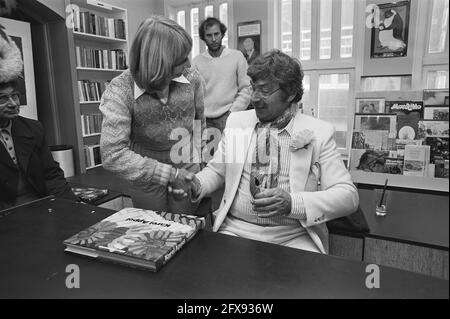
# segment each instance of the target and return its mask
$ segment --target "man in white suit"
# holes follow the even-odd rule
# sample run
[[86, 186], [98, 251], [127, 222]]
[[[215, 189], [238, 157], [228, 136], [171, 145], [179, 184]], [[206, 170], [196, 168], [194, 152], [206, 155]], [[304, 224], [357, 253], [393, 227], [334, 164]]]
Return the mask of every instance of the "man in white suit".
[[328, 232], [325, 222], [353, 213], [357, 209], [359, 202], [357, 190], [336, 149], [336, 144], [333, 138], [334, 130], [330, 124], [305, 115], [298, 111], [297, 103], [301, 100], [303, 93], [303, 72], [298, 61], [277, 50], [273, 50], [257, 58], [247, 71], [252, 81], [252, 102], [255, 109], [230, 115], [218, 149], [213, 158], [201, 172], [187, 177], [192, 180], [190, 190], [173, 190], [180, 196], [186, 196], [188, 192], [196, 201], [211, 193], [225, 183], [225, 191], [219, 209], [214, 212], [214, 231], [321, 253], [328, 253]]

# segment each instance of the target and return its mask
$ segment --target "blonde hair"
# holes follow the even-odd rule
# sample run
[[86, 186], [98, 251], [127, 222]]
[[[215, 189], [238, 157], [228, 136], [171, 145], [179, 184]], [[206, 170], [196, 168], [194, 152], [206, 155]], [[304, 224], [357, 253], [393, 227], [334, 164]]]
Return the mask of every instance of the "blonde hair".
[[137, 85], [148, 92], [152, 92], [163, 89], [170, 82], [174, 67], [181, 64], [188, 56], [192, 48], [192, 40], [190, 36], [182, 27], [172, 20], [162, 16], [153, 16], [143, 21], [140, 25], [132, 44], [130, 52], [130, 71]]

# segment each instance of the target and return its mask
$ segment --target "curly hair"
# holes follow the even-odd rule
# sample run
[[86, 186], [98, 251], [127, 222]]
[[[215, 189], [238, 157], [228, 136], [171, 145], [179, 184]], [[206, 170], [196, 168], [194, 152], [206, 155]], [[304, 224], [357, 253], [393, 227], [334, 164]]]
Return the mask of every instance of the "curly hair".
[[216, 24], [217, 24], [220, 26], [220, 30], [223, 37], [224, 36], [227, 30], [227, 29], [226, 25], [222, 23], [219, 19], [212, 17], [208, 17], [208, 18], [201, 22], [200, 26], [199, 27], [199, 36], [201, 40], [205, 41], [205, 33], [206, 29], [211, 27]]
[[257, 57], [249, 67], [247, 73], [254, 83], [255, 81], [262, 79], [267, 79], [278, 83], [282, 91], [289, 96], [294, 95], [293, 103], [299, 102], [302, 98], [304, 91], [302, 82], [304, 75], [300, 61], [287, 55], [279, 50], [275, 49], [267, 52]]

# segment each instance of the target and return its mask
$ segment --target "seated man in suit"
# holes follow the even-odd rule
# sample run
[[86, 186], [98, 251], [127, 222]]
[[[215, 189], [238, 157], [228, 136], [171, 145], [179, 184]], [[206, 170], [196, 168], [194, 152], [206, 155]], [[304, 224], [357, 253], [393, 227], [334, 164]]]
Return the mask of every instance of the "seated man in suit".
[[213, 158], [201, 172], [186, 178], [193, 180], [187, 190], [171, 190], [178, 196], [190, 195], [197, 200], [211, 193], [225, 182], [225, 191], [219, 209], [214, 212], [215, 218], [213, 230], [226, 234], [283, 245], [300, 249], [324, 253], [328, 253], [328, 232], [325, 222], [356, 212], [359, 202], [358, 192], [337, 150], [334, 138], [334, 128], [330, 124], [318, 119], [304, 115], [298, 109], [297, 103], [301, 100], [303, 93], [303, 72], [298, 61], [277, 50], [273, 50], [258, 57], [249, 68], [248, 73], [252, 81], [252, 102], [255, 108], [229, 117], [218, 149]]
[[55, 162], [45, 140], [43, 128], [39, 122], [19, 116], [20, 104], [20, 94], [17, 90], [17, 81], [20, 80], [23, 68], [23, 64], [20, 52], [14, 42], [5, 34], [0, 25], [0, 210], [21, 204], [49, 195], [63, 196], [70, 199], [77, 200], [72, 192], [65, 179], [64, 174], [57, 162]]

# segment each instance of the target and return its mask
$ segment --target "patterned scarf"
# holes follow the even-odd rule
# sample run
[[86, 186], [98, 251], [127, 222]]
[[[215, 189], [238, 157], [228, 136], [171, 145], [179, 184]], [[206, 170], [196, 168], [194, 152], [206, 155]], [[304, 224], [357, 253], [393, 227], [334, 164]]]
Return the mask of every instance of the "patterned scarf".
[[255, 127], [257, 138], [255, 150], [252, 163], [250, 181], [250, 191], [253, 196], [264, 188], [274, 188], [278, 186], [278, 180], [280, 169], [280, 147], [278, 143], [278, 131], [286, 127], [295, 115], [297, 109], [294, 107], [290, 107], [285, 110], [285, 112], [272, 122], [264, 123], [258, 122]]

